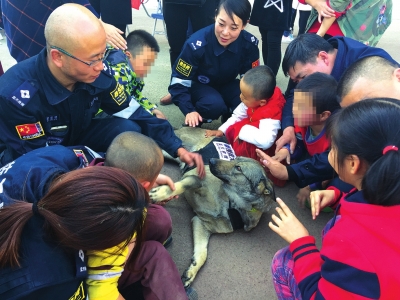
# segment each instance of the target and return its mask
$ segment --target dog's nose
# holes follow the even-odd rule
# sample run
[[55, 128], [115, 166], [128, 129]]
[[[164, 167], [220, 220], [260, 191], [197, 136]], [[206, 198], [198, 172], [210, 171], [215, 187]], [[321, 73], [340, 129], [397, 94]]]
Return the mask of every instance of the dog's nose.
[[210, 166], [211, 165], [215, 165], [216, 163], [216, 159], [215, 158], [211, 158], [209, 161]]

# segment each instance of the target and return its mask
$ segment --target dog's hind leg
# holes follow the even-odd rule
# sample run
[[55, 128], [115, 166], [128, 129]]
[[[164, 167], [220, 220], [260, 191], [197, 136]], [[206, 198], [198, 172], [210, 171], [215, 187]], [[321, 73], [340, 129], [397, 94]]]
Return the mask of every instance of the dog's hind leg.
[[182, 194], [185, 190], [189, 189], [193, 189], [200, 188], [202, 185], [201, 181], [199, 177], [194, 175], [184, 177], [181, 181], [174, 183], [175, 187], [175, 191], [172, 191], [168, 185], [163, 185], [152, 189], [149, 193], [150, 199], [151, 199], [153, 203], [159, 202], [167, 199], [170, 197]]
[[194, 252], [191, 263], [187, 270], [186, 270], [182, 276], [182, 280], [185, 287], [190, 286], [197, 274], [199, 270], [204, 264], [207, 258], [207, 249], [209, 240], [211, 233], [210, 231], [206, 229], [201, 220], [196, 216], [192, 220], [193, 234], [194, 248]]

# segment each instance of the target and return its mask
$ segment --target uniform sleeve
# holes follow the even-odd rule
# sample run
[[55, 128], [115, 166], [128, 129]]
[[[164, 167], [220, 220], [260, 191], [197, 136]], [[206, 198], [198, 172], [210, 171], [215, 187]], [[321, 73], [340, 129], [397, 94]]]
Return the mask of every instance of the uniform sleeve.
[[181, 53], [174, 64], [172, 70], [172, 74], [171, 81], [170, 85], [168, 89], [172, 97], [173, 103], [178, 106], [181, 111], [184, 115], [196, 111], [191, 101], [191, 96], [189, 90], [192, 84], [192, 80], [195, 76], [197, 72], [199, 61], [201, 54], [204, 53], [204, 49], [202, 48], [195, 50], [186, 42]]
[[284, 129], [290, 126], [294, 126], [293, 106], [293, 104], [294, 90], [290, 90], [285, 96], [286, 101], [285, 105], [283, 109], [282, 116], [282, 129]]
[[250, 34], [249, 33], [250, 37], [246, 37], [250, 39], [248, 47], [249, 47], [246, 55], [246, 59], [244, 64], [241, 67], [239, 75], [242, 77], [247, 71], [260, 65], [259, 56], [260, 58], [258, 44], [258, 39]]
[[231, 117], [224, 123], [219, 127], [219, 131], [220, 130], [225, 134], [227, 129], [232, 125], [246, 118], [247, 118], [247, 107], [242, 103], [241, 102], [233, 112]]
[[119, 294], [118, 287], [118, 280], [122, 273], [123, 272], [128, 252], [128, 247], [126, 247], [121, 251], [119, 245], [102, 251], [87, 251], [88, 259], [88, 277], [86, 281], [88, 288], [88, 295], [90, 300], [102, 300], [117, 299]]

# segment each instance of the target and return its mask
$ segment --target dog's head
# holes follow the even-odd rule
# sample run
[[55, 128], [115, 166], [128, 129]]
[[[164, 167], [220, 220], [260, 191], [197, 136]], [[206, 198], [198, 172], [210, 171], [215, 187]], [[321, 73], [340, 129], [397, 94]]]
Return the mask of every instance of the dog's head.
[[245, 224], [245, 230], [249, 230], [257, 224], [260, 218], [262, 213], [268, 211], [275, 200], [275, 195], [273, 185], [266, 175], [265, 171], [259, 163], [254, 159], [243, 157], [237, 157], [235, 160], [229, 161], [217, 159], [211, 159], [209, 167], [213, 175], [220, 179], [223, 183], [223, 187], [231, 202], [232, 207], [240, 211], [243, 220]]

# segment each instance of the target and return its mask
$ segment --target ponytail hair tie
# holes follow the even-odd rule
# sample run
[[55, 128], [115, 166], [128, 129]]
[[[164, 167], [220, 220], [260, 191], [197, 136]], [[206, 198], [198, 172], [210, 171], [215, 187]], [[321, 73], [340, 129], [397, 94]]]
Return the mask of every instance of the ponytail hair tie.
[[398, 151], [398, 147], [397, 147], [393, 145], [389, 145], [391, 146], [386, 146], [383, 150], [383, 152], [382, 152], [384, 156], [387, 152], [392, 151]]

